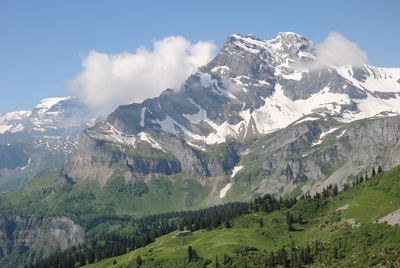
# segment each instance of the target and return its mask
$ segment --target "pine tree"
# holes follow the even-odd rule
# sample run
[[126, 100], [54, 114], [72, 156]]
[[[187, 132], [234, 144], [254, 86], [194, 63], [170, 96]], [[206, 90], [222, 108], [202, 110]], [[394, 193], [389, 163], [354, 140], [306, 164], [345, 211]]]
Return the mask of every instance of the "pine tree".
[[223, 261], [224, 266], [227, 266], [229, 262], [229, 258], [227, 254], [225, 252], [224, 256]]
[[375, 177], [376, 175], [376, 173], [375, 168], [372, 168], [372, 177]]
[[262, 218], [259, 218], [259, 227], [262, 228], [264, 227], [264, 223]]
[[333, 187], [333, 196], [339, 195], [338, 194], [339, 190], [338, 192], [338, 186], [335, 184]]
[[275, 256], [273, 252], [270, 252], [270, 254], [268, 260], [268, 267], [271, 268], [275, 267], [276, 259], [275, 261]]
[[304, 251], [304, 264], [310, 264], [312, 261], [311, 248], [309, 244], [308, 243]]
[[139, 256], [141, 255], [137, 256], [136, 261], [136, 265], [139, 267], [142, 265], [143, 261], [141, 257]]
[[190, 263], [194, 258], [194, 253], [191, 245], [190, 247], [189, 245], [188, 250], [188, 259]]
[[381, 166], [380, 166], [378, 166], [378, 172], [376, 173], [381, 174], [383, 171]]
[[301, 224], [303, 223], [303, 217], [302, 213], [299, 213], [298, 219], [298, 223]]
[[292, 268], [296, 268], [297, 266], [297, 258], [296, 249], [293, 243], [293, 240], [292, 243], [291, 250], [290, 263], [290, 267]]
[[337, 249], [336, 244], [333, 249], [333, 258], [338, 259], [339, 255], [338, 254], [338, 247]]
[[215, 268], [220, 268], [220, 264], [219, 261], [218, 256], [216, 256], [215, 261]]
[[294, 230], [292, 225], [293, 223], [293, 216], [289, 213], [288, 212], [287, 223], [288, 227], [288, 231], [292, 231]]

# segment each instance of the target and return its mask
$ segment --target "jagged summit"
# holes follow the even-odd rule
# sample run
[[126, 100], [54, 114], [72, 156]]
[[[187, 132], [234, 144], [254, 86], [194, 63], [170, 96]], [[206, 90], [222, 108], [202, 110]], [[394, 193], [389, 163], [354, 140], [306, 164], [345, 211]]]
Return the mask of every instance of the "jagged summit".
[[279, 32], [276, 37], [269, 41], [279, 41], [277, 40], [284, 41], [293, 43], [300, 42], [311, 42], [310, 40], [303, 36], [297, 33], [293, 32]]
[[239, 34], [233, 34], [228, 36], [227, 40], [224, 45], [222, 51], [233, 47], [239, 50], [241, 49], [246, 52], [255, 53], [261, 53], [267, 51], [272, 54], [281, 53], [283, 58], [285, 53], [289, 55], [296, 53], [300, 51], [310, 51], [314, 48], [315, 44], [311, 41], [304, 37], [296, 33], [290, 32], [280, 32], [277, 36], [269, 40], [265, 40], [258, 37], [252, 34], [243, 35]]
[[236, 41], [252, 42], [251, 40], [255, 41], [254, 44], [257, 44], [261, 46], [264, 44], [264, 45], [268, 45], [268, 43], [275, 43], [280, 42], [296, 44], [297, 43], [312, 43], [310, 40], [303, 36], [299, 34], [292, 32], [279, 32], [274, 38], [268, 39], [263, 39], [253, 34], [237, 34], [239, 33], [229, 35], [227, 39], [226, 43], [228, 43]]

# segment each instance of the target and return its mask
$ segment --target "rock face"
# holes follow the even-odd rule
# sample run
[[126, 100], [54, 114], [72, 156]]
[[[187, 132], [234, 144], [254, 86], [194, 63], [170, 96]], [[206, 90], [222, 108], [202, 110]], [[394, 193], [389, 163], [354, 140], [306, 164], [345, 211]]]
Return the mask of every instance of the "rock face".
[[[158, 97], [129, 105], [120, 106], [103, 121], [84, 131], [79, 139], [77, 152], [65, 169], [66, 173], [78, 182], [93, 178], [104, 184], [116, 171], [123, 172], [128, 180], [146, 176], [152, 173], [171, 175], [181, 172], [200, 178], [220, 178], [228, 175], [239, 162], [243, 162], [243, 152], [249, 150], [249, 157], [260, 149], [251, 147], [275, 132], [284, 135], [264, 144], [263, 157], [270, 156], [262, 165], [268, 172], [262, 175], [268, 177], [278, 166], [287, 181], [325, 180], [323, 161], [340, 164], [343, 158], [348, 156], [347, 147], [340, 145], [330, 148], [317, 162], [301, 159], [302, 155], [298, 156], [299, 148], [308, 147], [311, 152], [320, 145], [312, 146], [313, 138], [329, 130], [329, 126], [322, 127], [317, 123], [307, 128], [294, 128], [290, 125], [307, 115], [329, 118], [333, 125], [349, 124], [360, 119], [373, 117], [378, 114], [386, 116], [400, 113], [400, 69], [377, 68], [370, 66], [326, 66], [316, 69], [310, 67], [316, 56], [315, 51], [316, 45], [311, 41], [295, 33], [279, 33], [275, 39], [263, 40], [251, 35], [231, 35], [213, 60], [189, 78], [180, 89], [167, 89]], [[355, 146], [360, 134], [348, 132], [355, 136], [347, 142], [347, 146]], [[297, 159], [288, 162], [282, 161], [289, 155], [297, 155]], [[215, 185], [220, 179], [209, 182]]]
[[75, 151], [76, 141], [78, 136], [81, 131], [95, 123], [96, 117], [92, 112], [75, 97], [65, 97], [63, 98], [51, 98], [42, 100], [32, 111], [22, 111], [6, 113], [0, 115], [0, 192], [2, 192], [18, 186], [15, 181], [21, 178], [21, 181], [29, 179], [38, 171], [49, 168], [62, 168]]
[[[321, 190], [329, 184], [341, 184], [356, 176], [362, 171], [369, 174], [372, 168], [380, 165], [387, 169], [399, 164], [400, 134], [400, 116], [387, 117], [382, 115], [368, 119], [345, 124], [328, 117], [315, 118], [309, 117], [304, 119], [314, 119], [297, 123], [254, 143], [250, 149], [248, 154], [242, 158], [241, 162], [244, 167], [242, 172], [246, 172], [246, 168], [253, 163], [258, 163], [256, 176], [251, 177], [242, 173], [242, 177], [254, 183], [253, 188], [257, 193], [272, 192], [281, 192], [293, 190], [296, 185], [302, 187], [303, 192]], [[267, 179], [256, 182], [260, 176]], [[268, 178], [275, 178], [269, 181]]]
[[20, 264], [18, 259], [24, 256], [30, 263], [37, 259], [57, 250], [63, 250], [83, 243], [85, 235], [83, 228], [76, 224], [68, 218], [64, 217], [56, 217], [39, 219], [35, 217], [24, 218], [14, 215], [2, 215], [0, 218], [0, 258], [2, 267], [17, 267], [13, 265]]

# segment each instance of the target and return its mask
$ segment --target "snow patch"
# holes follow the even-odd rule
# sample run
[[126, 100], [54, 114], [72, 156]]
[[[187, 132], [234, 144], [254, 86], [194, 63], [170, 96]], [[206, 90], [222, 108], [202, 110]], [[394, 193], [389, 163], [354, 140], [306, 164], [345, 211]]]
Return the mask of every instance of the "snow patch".
[[210, 74], [206, 73], [202, 73], [200, 72], [196, 74], [199, 76], [201, 85], [205, 88], [210, 89], [215, 93], [219, 95], [221, 95], [222, 94], [218, 84], [218, 82], [217, 80], [212, 78]]
[[321, 109], [331, 115], [340, 114], [340, 104], [350, 104], [351, 101], [348, 95], [329, 92], [329, 88], [325, 88], [307, 99], [302, 99], [293, 101], [286, 96], [281, 85], [277, 84], [275, 87], [275, 91], [273, 95], [264, 99], [265, 103], [263, 106], [253, 112], [252, 115], [256, 123], [257, 129], [260, 132], [265, 134], [288, 126], [293, 122], [305, 116], [305, 115], [317, 112]]
[[206, 151], [207, 150], [203, 147], [199, 145], [193, 143], [189, 141], [186, 141], [186, 142], [189, 146], [193, 147], [202, 151]]
[[18, 123], [17, 125], [13, 127], [10, 131], [11, 133], [15, 133], [23, 131], [25, 128], [21, 123]]
[[234, 178], [235, 176], [244, 166], [240, 165], [239, 166], [235, 166], [232, 171], [231, 178]]
[[178, 125], [172, 118], [167, 115], [165, 119], [161, 121], [157, 120], [153, 121], [155, 123], [159, 124], [161, 128], [164, 132], [171, 133], [177, 135], [179, 134], [175, 126]]
[[109, 122], [106, 123], [109, 128], [109, 133], [104, 134], [113, 141], [117, 143], [130, 145], [134, 147], [135, 146], [136, 138], [136, 137], [132, 135], [128, 135], [115, 129]]
[[40, 115], [42, 115], [52, 108], [55, 105], [62, 101], [68, 100], [72, 98], [73, 97], [59, 97], [55, 98], [48, 98], [41, 100], [37, 106], [35, 108], [36, 112]]
[[226, 194], [232, 186], [232, 183], [227, 183], [229, 184], [225, 185], [225, 187], [221, 189], [219, 197], [221, 198], [219, 199], [223, 199], [224, 198]]
[[294, 125], [300, 124], [300, 123], [308, 121], [314, 121], [319, 119], [321, 118], [315, 117], [308, 117], [304, 118], [300, 120], [297, 121], [297, 123], [296, 121]]
[[347, 130], [348, 129], [344, 129], [341, 133], [342, 134], [337, 135], [336, 138], [340, 138], [344, 135]]
[[22, 170], [25, 170], [30, 164], [31, 162], [31, 158], [29, 158], [28, 161], [27, 165], [19, 168]]
[[145, 126], [145, 114], [147, 107], [143, 107], [141, 110], [141, 117], [140, 126], [143, 127]]
[[230, 70], [230, 68], [229, 67], [224, 65], [225, 66], [219, 66], [215, 67], [210, 71], [213, 72], [217, 72], [219, 71], [222, 75], [226, 72]]
[[234, 42], [235, 45], [245, 50], [246, 51], [247, 51], [254, 54], [258, 54], [260, 51], [260, 50], [252, 48], [247, 46], [241, 42]]
[[12, 125], [0, 125], [0, 134], [3, 134], [10, 130], [12, 127]]
[[377, 91], [378, 92], [400, 92], [400, 83], [397, 82], [400, 77], [400, 68], [381, 68], [373, 67], [365, 64], [362, 68], [369, 74], [364, 81], [360, 81], [353, 77], [353, 73], [352, 66], [344, 66], [336, 68], [337, 73], [348, 81], [355, 86], [363, 90], [367, 90], [371, 92]]
[[282, 74], [282, 77], [287, 80], [291, 80], [300, 81], [302, 78], [302, 72], [294, 72], [291, 74]]
[[219, 125], [208, 119], [204, 121], [209, 124], [215, 131], [207, 136], [205, 140], [207, 144], [224, 143], [227, 137], [238, 138], [240, 133], [240, 131], [243, 127], [243, 121], [242, 121], [235, 125], [232, 125], [227, 122], [225, 122], [220, 125]]
[[154, 148], [162, 151], [165, 152], [165, 151], [161, 146], [161, 145], [154, 140], [148, 133], [142, 132], [138, 134], [138, 135], [141, 141], [144, 141], [148, 143]]
[[207, 112], [201, 107], [192, 100], [193, 99], [188, 98], [188, 101], [192, 103], [199, 111], [197, 113], [193, 114], [182, 114], [183, 116], [184, 117], [192, 123], [197, 124], [201, 122], [203, 120], [207, 118]]
[[318, 141], [312, 144], [312, 146], [314, 146], [318, 145], [322, 143], [326, 135], [330, 134], [331, 133], [332, 133], [338, 129], [340, 128], [333, 128], [331, 129], [330, 129], [326, 131], [321, 133]]

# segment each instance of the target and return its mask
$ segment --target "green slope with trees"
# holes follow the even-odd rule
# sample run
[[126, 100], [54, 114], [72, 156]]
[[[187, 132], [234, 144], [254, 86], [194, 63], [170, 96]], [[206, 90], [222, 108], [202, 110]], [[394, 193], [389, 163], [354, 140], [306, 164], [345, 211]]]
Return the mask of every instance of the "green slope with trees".
[[[81, 249], [80, 254], [72, 252], [60, 256], [72, 257], [72, 262], [81, 256], [81, 265], [91, 263], [87, 267], [375, 267], [397, 267], [400, 263], [400, 227], [377, 222], [384, 216], [400, 208], [400, 167], [386, 172], [378, 174], [371, 178], [359, 178], [351, 185], [345, 185], [345, 189], [341, 192], [334, 186], [329, 186], [320, 194], [303, 196], [299, 201], [292, 199], [284, 200], [267, 195], [256, 199], [249, 204], [243, 203], [240, 209], [228, 205], [181, 215], [170, 215], [163, 219], [170, 223], [171, 231], [164, 235], [156, 233], [143, 244], [116, 243], [112, 246], [122, 245], [118, 252], [110, 252], [109, 258], [105, 259], [94, 257], [89, 261], [86, 257], [88, 251], [97, 249], [95, 245]], [[191, 235], [178, 236], [178, 230], [189, 229], [193, 231]], [[44, 264], [55, 263], [63, 258], [59, 256], [45, 260]], [[149, 221], [153, 223], [153, 231], [159, 228], [158, 220], [154, 218]], [[137, 248], [130, 252], [129, 248]], [[171, 222], [177, 225], [172, 226]]]

